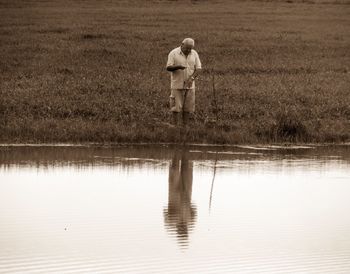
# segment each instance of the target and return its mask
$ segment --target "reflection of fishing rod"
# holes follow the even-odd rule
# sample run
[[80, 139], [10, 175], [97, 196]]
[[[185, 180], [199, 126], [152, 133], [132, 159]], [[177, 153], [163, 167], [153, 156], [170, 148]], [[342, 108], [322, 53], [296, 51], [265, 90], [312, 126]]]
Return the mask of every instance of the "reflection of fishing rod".
[[217, 163], [217, 159], [218, 161], [217, 157], [218, 151], [216, 151], [215, 155], [215, 159], [213, 171], [213, 175], [211, 184], [211, 188], [209, 202], [209, 214], [211, 210], [212, 199], [213, 195], [214, 184], [216, 175]]

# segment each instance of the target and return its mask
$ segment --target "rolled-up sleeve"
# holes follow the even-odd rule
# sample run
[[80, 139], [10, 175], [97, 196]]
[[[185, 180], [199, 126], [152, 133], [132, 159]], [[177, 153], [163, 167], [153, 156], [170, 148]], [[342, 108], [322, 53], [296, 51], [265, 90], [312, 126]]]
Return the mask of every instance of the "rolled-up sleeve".
[[199, 57], [198, 53], [196, 53], [195, 58], [195, 68], [198, 69], [202, 69], [202, 65], [200, 60]]
[[175, 65], [175, 60], [173, 52], [171, 52], [168, 54], [168, 58], [167, 62], [166, 67]]

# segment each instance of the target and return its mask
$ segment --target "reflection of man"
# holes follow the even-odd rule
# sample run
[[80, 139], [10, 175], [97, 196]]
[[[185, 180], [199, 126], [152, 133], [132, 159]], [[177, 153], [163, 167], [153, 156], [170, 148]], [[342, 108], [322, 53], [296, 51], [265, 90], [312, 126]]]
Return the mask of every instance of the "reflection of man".
[[187, 245], [189, 233], [193, 228], [196, 216], [196, 208], [191, 203], [193, 173], [193, 163], [188, 160], [188, 152], [182, 151], [176, 151], [171, 162], [169, 169], [169, 183], [168, 206], [164, 211], [165, 224], [170, 232], [175, 231], [176, 235], [179, 240], [180, 245]]

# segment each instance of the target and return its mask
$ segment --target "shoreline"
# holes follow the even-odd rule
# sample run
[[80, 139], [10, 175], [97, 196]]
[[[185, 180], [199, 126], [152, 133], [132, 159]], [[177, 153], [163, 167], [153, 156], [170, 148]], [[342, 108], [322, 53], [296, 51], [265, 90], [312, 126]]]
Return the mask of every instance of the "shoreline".
[[188, 143], [184, 144], [180, 143], [156, 143], [152, 142], [148, 143], [103, 143], [94, 142], [90, 143], [0, 143], [0, 148], [9, 147], [108, 147], [112, 148], [115, 147], [153, 146], [164, 147], [180, 146], [203, 147], [221, 147], [236, 148], [259, 149], [263, 149], [267, 148], [274, 149], [307, 149], [315, 147], [345, 146], [350, 146], [350, 142], [334, 143], [275, 143], [265, 144], [261, 143], [251, 144], [227, 144], [193, 143]]

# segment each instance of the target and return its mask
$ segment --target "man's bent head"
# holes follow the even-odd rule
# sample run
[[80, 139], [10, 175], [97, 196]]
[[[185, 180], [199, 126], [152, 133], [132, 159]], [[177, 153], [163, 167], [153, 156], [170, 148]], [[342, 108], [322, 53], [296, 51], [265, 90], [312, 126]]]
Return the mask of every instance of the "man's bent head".
[[181, 46], [181, 51], [186, 55], [188, 55], [194, 47], [194, 40], [191, 38], [185, 38], [182, 43]]

